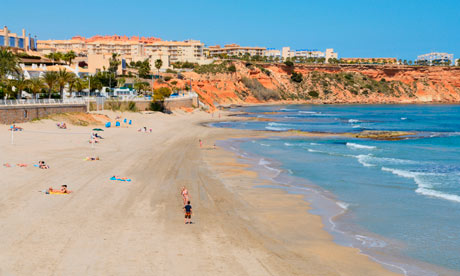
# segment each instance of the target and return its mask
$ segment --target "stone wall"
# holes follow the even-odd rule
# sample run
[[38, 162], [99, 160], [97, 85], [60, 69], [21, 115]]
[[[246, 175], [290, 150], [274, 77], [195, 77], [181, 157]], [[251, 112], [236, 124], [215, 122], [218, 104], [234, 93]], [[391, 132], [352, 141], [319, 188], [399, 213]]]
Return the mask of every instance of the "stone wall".
[[198, 107], [199, 103], [198, 102], [198, 97], [195, 97], [191, 98], [179, 98], [165, 99], [164, 104], [165, 109], [170, 111], [176, 109], [185, 107], [186, 108], [194, 108]]
[[77, 105], [74, 104], [70, 105], [63, 104], [59, 105], [46, 105], [24, 106], [0, 106], [0, 124], [5, 124], [20, 123], [30, 121], [36, 119], [43, 118], [49, 115], [53, 114], [62, 113], [85, 112], [87, 111], [87, 107], [85, 104]]
[[[113, 101], [107, 100], [108, 101], [105, 101], [104, 107], [103, 109], [107, 110], [111, 110], [112, 108], [112, 104], [116, 106], [115, 110], [126, 111], [128, 111], [129, 107], [129, 101]], [[133, 101], [136, 105], [137, 111], [146, 111], [150, 110], [150, 107], [151, 101]], [[96, 102], [92, 101], [94, 102], [90, 102], [90, 106], [89, 107], [90, 111], [96, 111]], [[99, 108], [99, 111], [102, 107], [101, 105], [97, 108]]]

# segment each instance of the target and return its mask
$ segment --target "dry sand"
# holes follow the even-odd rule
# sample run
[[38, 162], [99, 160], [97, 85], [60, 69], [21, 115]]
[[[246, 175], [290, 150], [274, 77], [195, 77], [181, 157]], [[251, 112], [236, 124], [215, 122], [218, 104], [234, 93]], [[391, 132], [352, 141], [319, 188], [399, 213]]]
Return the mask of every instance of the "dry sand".
[[[5, 125], [0, 128], [0, 163], [29, 163], [29, 168], [0, 168], [0, 253], [0, 275], [316, 275], [394, 275], [356, 250], [332, 243], [331, 235], [323, 230], [320, 217], [308, 213], [309, 206], [300, 196], [289, 195], [279, 190], [252, 188], [263, 183], [256, 174], [237, 162], [233, 154], [222, 149], [212, 150], [213, 140], [255, 134], [251, 132], [226, 129], [216, 129], [200, 126], [200, 122], [212, 119], [207, 113], [165, 115], [161, 114], [126, 113], [121, 116], [134, 120], [134, 125], [129, 128], [112, 128], [100, 133], [105, 139], [93, 149], [88, 142], [90, 127], [69, 126], [68, 130], [57, 129], [54, 122], [48, 120], [20, 125], [26, 130], [15, 133], [15, 145], [10, 145], [10, 133]], [[190, 192], [194, 213], [192, 226], [184, 224], [180, 187], [187, 186]], [[41, 192], [49, 187], [58, 188], [65, 183], [73, 193], [69, 195], [47, 195]], [[43, 171], [30, 165], [44, 159], [52, 168]], [[109, 181], [112, 174], [131, 178], [132, 182]], [[152, 134], [136, 132], [142, 125], [154, 129]], [[83, 161], [86, 156], [99, 156], [101, 161]], [[204, 140], [204, 148], [199, 148], [198, 139]], [[106, 112], [112, 119], [115, 114]]]

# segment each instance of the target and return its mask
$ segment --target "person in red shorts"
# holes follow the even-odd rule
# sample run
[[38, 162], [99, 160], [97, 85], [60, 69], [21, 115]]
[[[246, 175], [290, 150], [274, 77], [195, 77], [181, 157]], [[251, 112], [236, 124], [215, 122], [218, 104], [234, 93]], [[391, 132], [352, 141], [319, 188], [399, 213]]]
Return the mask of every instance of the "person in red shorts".
[[192, 206], [190, 205], [190, 201], [189, 201], [186, 203], [188, 204], [183, 207], [183, 208], [185, 212], [185, 224], [192, 224], [191, 220], [192, 210]]

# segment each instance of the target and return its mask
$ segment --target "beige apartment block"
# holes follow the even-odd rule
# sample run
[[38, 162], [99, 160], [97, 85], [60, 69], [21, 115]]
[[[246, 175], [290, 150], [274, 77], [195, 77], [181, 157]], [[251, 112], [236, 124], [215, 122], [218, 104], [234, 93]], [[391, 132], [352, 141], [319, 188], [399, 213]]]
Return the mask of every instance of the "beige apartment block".
[[260, 56], [264, 56], [265, 54], [266, 48], [264, 47], [251, 47], [241, 46], [237, 44], [228, 44], [223, 47], [219, 45], [213, 46], [209, 46], [207, 51], [209, 52], [209, 56], [214, 57], [222, 54], [226, 54], [229, 56], [242, 56], [246, 54], [248, 54], [251, 56], [259, 55]]
[[174, 41], [162, 41], [158, 38], [133, 37], [129, 38], [125, 36], [95, 36], [87, 39], [78, 35], [69, 40], [42, 40], [38, 41], [38, 48], [41, 53], [46, 54], [53, 52], [64, 52], [73, 51], [82, 57], [87, 57], [88, 68], [93, 74], [97, 71], [103, 71], [103, 67], [108, 68], [108, 60], [114, 52], [119, 55], [120, 60], [125, 60], [128, 64], [132, 61], [143, 61], [149, 59], [152, 69], [157, 58], [163, 61], [162, 69], [171, 68], [173, 63], [186, 61], [194, 63], [203, 64], [210, 63], [203, 54], [204, 44], [196, 40]]

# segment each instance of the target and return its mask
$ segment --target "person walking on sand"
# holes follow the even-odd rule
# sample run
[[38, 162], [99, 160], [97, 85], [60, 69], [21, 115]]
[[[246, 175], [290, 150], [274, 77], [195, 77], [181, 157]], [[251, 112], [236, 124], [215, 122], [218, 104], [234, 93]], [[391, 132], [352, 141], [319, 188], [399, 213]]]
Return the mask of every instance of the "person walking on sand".
[[186, 205], [186, 202], [189, 201], [190, 197], [189, 199], [189, 194], [187, 189], [186, 187], [182, 187], [181, 192], [181, 194], [183, 198], [183, 204]]
[[192, 206], [190, 205], [190, 201], [189, 201], [186, 203], [188, 204], [183, 207], [183, 208], [185, 212], [185, 224], [192, 224], [191, 220], [192, 210]]
[[200, 149], [202, 146], [202, 141], [203, 140], [199, 139]]

